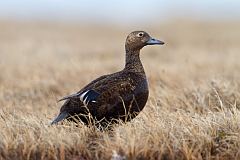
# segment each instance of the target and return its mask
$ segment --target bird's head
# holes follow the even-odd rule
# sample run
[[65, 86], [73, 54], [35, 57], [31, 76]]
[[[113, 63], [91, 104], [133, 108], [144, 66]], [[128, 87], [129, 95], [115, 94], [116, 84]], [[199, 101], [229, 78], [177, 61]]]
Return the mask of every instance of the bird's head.
[[130, 51], [138, 50], [142, 49], [144, 46], [151, 45], [162, 45], [165, 43], [161, 41], [153, 38], [147, 33], [144, 31], [134, 31], [130, 33], [127, 37], [125, 45], [127, 51], [128, 50], [132, 50]]

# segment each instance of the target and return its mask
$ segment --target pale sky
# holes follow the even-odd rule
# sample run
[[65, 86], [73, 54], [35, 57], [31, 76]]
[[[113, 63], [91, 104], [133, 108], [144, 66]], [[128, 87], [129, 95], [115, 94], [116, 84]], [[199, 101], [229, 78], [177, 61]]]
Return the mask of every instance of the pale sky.
[[167, 20], [173, 17], [190, 18], [196, 18], [210, 20], [236, 20], [240, 21], [240, 1], [234, 0], [179, 0], [172, 1], [174, 0], [106, 0], [104, 1], [98, 0], [31, 0], [0, 0], [0, 18], [7, 19], [40, 20], [54, 20], [59, 21], [72, 20], [93, 22], [123, 23], [140, 23], [148, 21], [160, 21]]

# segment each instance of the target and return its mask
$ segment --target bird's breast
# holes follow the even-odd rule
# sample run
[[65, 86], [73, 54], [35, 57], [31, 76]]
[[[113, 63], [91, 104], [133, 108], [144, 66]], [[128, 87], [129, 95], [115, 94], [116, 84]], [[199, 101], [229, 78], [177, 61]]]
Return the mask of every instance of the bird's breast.
[[135, 86], [136, 86], [134, 91], [134, 95], [135, 93], [136, 95], [142, 93], [143, 92], [145, 92], [143, 93], [148, 92], [148, 84], [147, 79], [142, 79], [139, 81], [137, 81]]
[[134, 95], [135, 103], [137, 104], [135, 104], [139, 111], [141, 111], [144, 107], [147, 101], [149, 93], [148, 87], [148, 83], [146, 79], [142, 79], [144, 80], [139, 81], [134, 91]]

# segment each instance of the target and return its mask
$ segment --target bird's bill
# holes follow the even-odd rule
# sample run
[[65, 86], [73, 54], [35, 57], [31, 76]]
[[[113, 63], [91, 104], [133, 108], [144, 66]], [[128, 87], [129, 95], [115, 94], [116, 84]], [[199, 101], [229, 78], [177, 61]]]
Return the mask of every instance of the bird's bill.
[[164, 43], [165, 42], [152, 38], [151, 38], [147, 41], [147, 45], [163, 45]]

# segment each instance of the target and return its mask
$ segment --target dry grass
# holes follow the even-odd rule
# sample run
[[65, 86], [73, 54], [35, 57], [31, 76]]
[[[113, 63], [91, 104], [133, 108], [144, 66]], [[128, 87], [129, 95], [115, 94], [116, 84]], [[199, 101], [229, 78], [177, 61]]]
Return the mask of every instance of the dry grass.
[[60, 104], [55, 103], [57, 99], [69, 93], [75, 92], [92, 79], [106, 73], [117, 71], [123, 67], [124, 57], [124, 44], [125, 36], [132, 30], [126, 29], [111, 29], [111, 27], [89, 27], [78, 25], [68, 25], [0, 22], [0, 106], [0, 159], [79, 159], [83, 160], [92, 159], [111, 159], [115, 160], [128, 159], [240, 159], [240, 106], [239, 102], [240, 96], [240, 49], [239, 45], [240, 39], [240, 23], [212, 23], [180, 22], [168, 23], [145, 29], [157, 38], [162, 37], [167, 44], [163, 47], [149, 47], [144, 49], [141, 56], [149, 79], [150, 91], [150, 97], [146, 106], [142, 113], [130, 123], [115, 126], [114, 131], [98, 131], [94, 127], [76, 126], [69, 124], [54, 126], [49, 126], [49, 122], [58, 112]]

